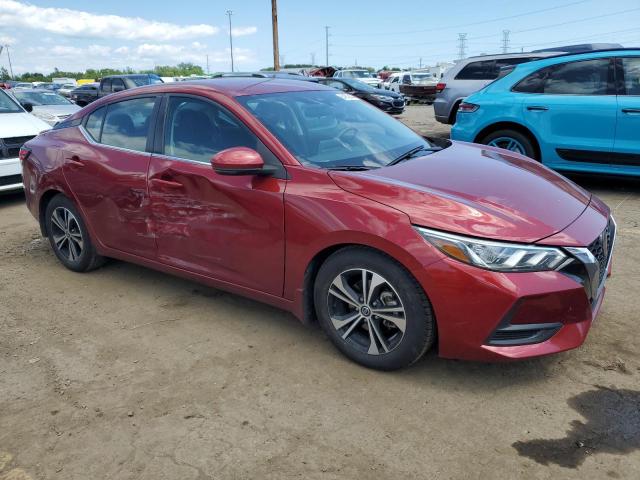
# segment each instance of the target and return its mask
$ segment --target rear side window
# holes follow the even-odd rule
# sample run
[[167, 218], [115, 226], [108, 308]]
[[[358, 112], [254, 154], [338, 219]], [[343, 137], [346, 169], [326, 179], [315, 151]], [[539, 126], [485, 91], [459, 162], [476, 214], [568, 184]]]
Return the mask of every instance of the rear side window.
[[633, 58], [623, 58], [622, 61], [624, 76], [625, 91], [626, 95], [631, 95], [640, 96], [640, 57], [635, 57]]
[[492, 60], [473, 62], [464, 67], [455, 77], [456, 80], [494, 80], [500, 77], [502, 67], [509, 67], [540, 59], [537, 57], [517, 57], [515, 58], [503, 58]]
[[104, 79], [100, 87], [103, 92], [111, 92], [112, 90], [112, 80], [110, 79]]
[[572, 95], [606, 95], [614, 92], [613, 77], [613, 69], [610, 59], [596, 59], [566, 63], [545, 68], [533, 73], [514, 86], [513, 91], [524, 93], [563, 94]]
[[100, 142], [100, 135], [105, 114], [106, 110], [106, 107], [101, 107], [90, 114], [87, 119], [85, 126], [85, 129], [89, 134], [95, 141]]
[[469, 63], [456, 75], [455, 80], [491, 80], [497, 78], [498, 73], [495, 67], [495, 61], [491, 60], [486, 61], [481, 61]]
[[101, 136], [101, 143], [108, 145], [141, 152], [145, 152], [148, 133], [150, 129], [150, 121], [155, 102], [155, 98], [137, 98], [108, 105]]
[[553, 68], [544, 83], [544, 93], [549, 94], [597, 95], [607, 95], [609, 86], [610, 66], [610, 59], [598, 59], [585, 61], [567, 63]]

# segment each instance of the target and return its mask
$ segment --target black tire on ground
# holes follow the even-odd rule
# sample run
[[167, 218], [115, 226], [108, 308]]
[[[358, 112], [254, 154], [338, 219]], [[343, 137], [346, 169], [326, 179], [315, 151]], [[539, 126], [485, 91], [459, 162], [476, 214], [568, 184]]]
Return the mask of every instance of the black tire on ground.
[[53, 198], [47, 205], [44, 219], [46, 231], [52, 248], [56, 256], [65, 267], [76, 272], [87, 272], [97, 268], [103, 264], [105, 260], [102, 256], [98, 255], [93, 244], [81, 215], [72, 201], [60, 193]]
[[534, 144], [529, 136], [518, 131], [510, 129], [503, 129], [491, 133], [482, 138], [479, 143], [487, 145], [495, 139], [504, 138], [510, 138], [520, 143], [524, 150], [524, 155], [533, 159], [539, 160]]
[[[399, 263], [384, 254], [365, 247], [346, 247], [332, 254], [320, 268], [315, 282], [314, 301], [319, 323], [336, 347], [350, 359], [366, 367], [381, 370], [394, 370], [409, 366], [421, 358], [434, 342], [436, 334], [435, 322], [430, 302], [420, 285]], [[334, 280], [351, 276], [354, 287], [349, 293], [359, 295], [362, 291], [357, 282], [360, 269], [364, 270], [369, 287], [382, 277], [386, 282], [372, 288], [371, 301], [359, 297], [359, 306], [347, 304], [329, 291], [336, 291]], [[368, 316], [361, 315], [359, 320], [339, 328], [335, 324], [337, 316], [336, 305], [346, 308], [340, 313], [343, 318], [350, 318], [362, 311], [362, 305], [371, 310]], [[375, 314], [375, 309], [386, 308], [388, 312], [399, 306], [403, 313], [384, 313], [388, 319], [390, 315], [403, 317], [403, 322], [385, 320]], [[402, 323], [404, 327], [404, 332], [399, 328]]]

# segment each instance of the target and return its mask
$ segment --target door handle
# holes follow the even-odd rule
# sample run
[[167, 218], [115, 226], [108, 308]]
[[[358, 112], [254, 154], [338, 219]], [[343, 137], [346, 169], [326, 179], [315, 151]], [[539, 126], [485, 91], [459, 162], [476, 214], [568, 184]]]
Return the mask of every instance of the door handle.
[[622, 111], [623, 113], [628, 114], [640, 114], [640, 109], [634, 108], [623, 108]]
[[531, 106], [526, 106], [527, 110], [532, 111], [547, 111], [548, 109], [548, 107], [544, 106], [537, 106], [533, 105]]
[[174, 189], [178, 189], [183, 188], [183, 184], [180, 183], [175, 181], [162, 179], [158, 178], [153, 178], [149, 181], [153, 184], [159, 187]]
[[80, 167], [84, 167], [85, 165], [80, 159], [77, 155], [74, 155], [70, 157], [66, 157], [65, 160], [70, 164]]

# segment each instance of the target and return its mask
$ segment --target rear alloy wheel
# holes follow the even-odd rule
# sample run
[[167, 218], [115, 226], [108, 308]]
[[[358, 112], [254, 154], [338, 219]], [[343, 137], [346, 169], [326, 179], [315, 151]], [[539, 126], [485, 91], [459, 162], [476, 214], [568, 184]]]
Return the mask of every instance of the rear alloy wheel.
[[368, 249], [354, 247], [344, 249], [331, 256], [321, 268], [316, 281], [315, 301], [320, 324], [336, 346], [351, 359], [368, 367], [384, 370], [391, 370], [404, 367], [418, 360], [434, 342], [434, 324], [430, 305], [423, 291], [411, 276], [399, 265], [388, 257]]
[[90, 239], [84, 223], [78, 211], [73, 203], [62, 195], [58, 195], [49, 202], [45, 213], [46, 229], [52, 248], [60, 261], [68, 268], [74, 271], [82, 272], [91, 270], [101, 265], [104, 259], [96, 253], [95, 249]]
[[534, 159], [537, 159], [536, 151], [532, 142], [529, 137], [515, 130], [504, 129], [494, 132], [484, 137], [479, 143], [508, 150], [527, 156]]

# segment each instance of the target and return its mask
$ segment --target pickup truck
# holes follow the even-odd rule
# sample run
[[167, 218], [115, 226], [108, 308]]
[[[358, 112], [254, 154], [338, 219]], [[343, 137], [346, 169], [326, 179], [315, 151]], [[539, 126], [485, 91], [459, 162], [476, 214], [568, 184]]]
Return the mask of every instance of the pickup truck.
[[434, 75], [424, 72], [402, 72], [391, 75], [388, 89], [402, 94], [410, 101], [414, 100], [432, 103], [435, 99], [436, 91], [436, 87], [438, 80]]

